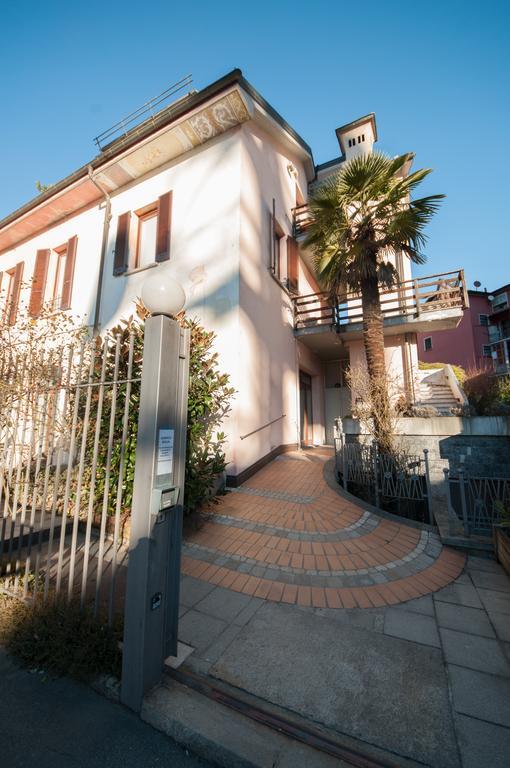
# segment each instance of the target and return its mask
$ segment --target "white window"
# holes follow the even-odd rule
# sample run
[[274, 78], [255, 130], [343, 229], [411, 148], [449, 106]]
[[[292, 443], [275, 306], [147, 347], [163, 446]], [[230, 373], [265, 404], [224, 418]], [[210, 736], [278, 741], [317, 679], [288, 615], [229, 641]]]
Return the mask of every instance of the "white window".
[[432, 348], [432, 337], [425, 337], [424, 340], [424, 351], [430, 351]]
[[67, 254], [67, 244], [56, 249], [55, 250], [53, 255], [54, 263], [54, 271], [53, 293], [51, 299], [51, 305], [54, 310], [59, 309], [62, 303], [64, 286], [64, 279]]
[[488, 326], [488, 315], [486, 314], [479, 314], [479, 324], [482, 326]]
[[135, 263], [135, 268], [143, 267], [155, 262], [157, 237], [158, 211], [157, 206], [138, 215], [138, 228], [137, 245]]
[[14, 298], [15, 276], [15, 269], [12, 269], [5, 272], [7, 280], [5, 295], [4, 315], [3, 319], [5, 323], [8, 319], [11, 312], [11, 309]]

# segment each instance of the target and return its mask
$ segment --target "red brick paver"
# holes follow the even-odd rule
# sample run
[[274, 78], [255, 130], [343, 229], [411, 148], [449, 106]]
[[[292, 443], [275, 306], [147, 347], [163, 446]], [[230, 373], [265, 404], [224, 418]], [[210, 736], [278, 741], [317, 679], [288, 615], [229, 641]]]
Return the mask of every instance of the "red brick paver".
[[324, 465], [329, 455], [324, 451], [314, 451], [281, 457], [267, 465], [237, 491], [222, 497], [203, 527], [187, 536], [182, 566], [183, 573], [246, 594], [272, 601], [331, 609], [380, 607], [406, 601], [440, 589], [458, 577], [464, 568], [464, 554], [441, 546], [436, 534], [399, 520], [376, 516], [329, 486], [324, 477]]

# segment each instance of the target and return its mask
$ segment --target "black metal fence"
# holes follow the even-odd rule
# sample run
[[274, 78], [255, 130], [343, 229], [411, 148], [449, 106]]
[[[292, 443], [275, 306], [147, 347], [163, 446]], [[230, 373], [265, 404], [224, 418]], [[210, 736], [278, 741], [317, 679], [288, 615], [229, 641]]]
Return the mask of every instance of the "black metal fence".
[[492, 536], [493, 525], [501, 521], [504, 515], [510, 513], [510, 478], [473, 477], [461, 470], [456, 477], [450, 476], [449, 470], [445, 469], [445, 481], [447, 490], [448, 508], [450, 521], [460, 521], [463, 527], [464, 535]]
[[390, 454], [381, 452], [375, 441], [370, 444], [354, 442], [346, 443], [344, 434], [340, 433], [335, 438], [335, 459], [337, 476], [345, 489], [374, 503], [376, 507], [383, 508], [405, 517], [433, 524], [432, 502], [429, 469], [428, 449], [419, 455], [410, 455], [403, 452], [398, 452]]

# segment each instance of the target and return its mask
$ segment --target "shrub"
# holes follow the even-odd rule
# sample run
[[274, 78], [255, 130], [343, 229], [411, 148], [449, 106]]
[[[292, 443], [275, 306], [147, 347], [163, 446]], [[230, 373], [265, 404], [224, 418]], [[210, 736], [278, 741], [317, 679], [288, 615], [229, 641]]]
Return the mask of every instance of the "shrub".
[[498, 397], [499, 401], [505, 405], [510, 406], [510, 376], [505, 376], [498, 379]]
[[487, 415], [493, 415], [496, 409], [498, 401], [498, 383], [496, 377], [486, 370], [475, 368], [467, 371], [464, 386], [464, 390], [468, 399], [469, 403], [478, 415], [482, 416]]
[[[466, 371], [460, 366], [454, 364], [448, 363], [451, 367], [460, 385], [464, 385], [463, 384], [466, 378]], [[444, 368], [447, 363], [430, 363], [419, 361], [419, 370], [430, 370], [435, 369]]]
[[[189, 386], [187, 420], [187, 443], [185, 477], [184, 508], [186, 514], [192, 513], [203, 503], [214, 497], [218, 478], [226, 468], [225, 444], [227, 436], [218, 429], [230, 410], [230, 402], [235, 390], [229, 386], [229, 375], [220, 373], [218, 365], [218, 355], [214, 350], [215, 333], [206, 331], [197, 321], [188, 318], [183, 313], [178, 318], [181, 325], [190, 329]], [[107, 345], [112, 351], [114, 339], [121, 338], [119, 379], [125, 374], [128, 360], [130, 333], [134, 333], [134, 346], [133, 375], [135, 379], [140, 377], [143, 354], [144, 319], [148, 314], [140, 304], [138, 309], [141, 319], [129, 318], [105, 333], [104, 338], [97, 341], [98, 349], [103, 350]], [[134, 381], [131, 388], [130, 409], [132, 416], [129, 420], [126, 446], [122, 517], [128, 515], [131, 507], [135, 464], [140, 382]], [[111, 459], [108, 513], [114, 515], [117, 495], [117, 487], [120, 464], [120, 449], [123, 423], [123, 407], [117, 409], [113, 443], [114, 447]], [[95, 497], [94, 508], [100, 510], [104, 493], [107, 440], [102, 438], [99, 443], [98, 467], [94, 492]], [[111, 401], [105, 397], [102, 407], [101, 422], [101, 435], [107, 435], [111, 412]], [[91, 406], [91, 424], [95, 423], [98, 406], [99, 393], [94, 392]], [[91, 456], [94, 442], [94, 430], [90, 430], [87, 439]], [[126, 384], [119, 385], [119, 399], [123, 404]], [[97, 365], [101, 366], [102, 356], [97, 356]], [[86, 502], [86, 490], [82, 495], [82, 502]], [[113, 351], [110, 355], [113, 366]]]

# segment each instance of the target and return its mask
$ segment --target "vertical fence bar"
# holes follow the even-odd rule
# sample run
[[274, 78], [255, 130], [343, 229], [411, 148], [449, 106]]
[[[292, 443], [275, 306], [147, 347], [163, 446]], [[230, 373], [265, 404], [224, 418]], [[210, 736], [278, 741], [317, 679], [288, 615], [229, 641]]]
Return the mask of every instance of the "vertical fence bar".
[[460, 469], [459, 472], [459, 481], [462, 513], [463, 525], [464, 529], [464, 533], [468, 538], [470, 535], [470, 528], [469, 524], [467, 503], [466, 496], [465, 481], [465, 477], [464, 470]]
[[89, 498], [84, 549], [80, 602], [82, 609], [85, 605], [91, 543], [92, 522], [94, 513], [95, 491], [98, 457], [104, 395], [104, 388], [106, 369], [108, 354], [108, 345], [106, 339], [103, 343], [102, 354], [102, 361], [99, 388], [93, 451], [91, 467], [91, 474], [89, 488]]
[[[62, 424], [58, 424], [54, 425], [58, 444], [56, 465], [53, 486], [53, 497], [52, 502], [45, 577], [44, 596], [45, 601], [48, 597], [49, 591], [52, 565], [55, 525], [57, 513], [57, 506], [59, 498], [59, 485], [61, 470], [63, 450], [64, 433], [64, 426], [66, 418], [74, 353], [74, 348], [71, 344], [68, 349], [67, 360], [67, 371], [60, 369], [56, 398], [57, 406], [57, 414], [61, 405], [62, 419]], [[62, 564], [60, 558], [57, 557], [57, 580], [59, 580]], [[60, 405], [58, 400], [63, 400]], [[67, 374], [67, 384], [66, 381], [66, 372]]]
[[[65, 485], [62, 515], [58, 557], [57, 576], [55, 590], [57, 596], [60, 592], [62, 579], [63, 561], [67, 528], [67, 518], [69, 510], [69, 501], [73, 471], [76, 437], [79, 409], [81, 394], [81, 381], [85, 347], [85, 340], [82, 340], [78, 358], [78, 365], [75, 379], [73, 412], [68, 450], [68, 460]], [[72, 388], [71, 379], [67, 385]]]
[[348, 473], [347, 450], [347, 444], [345, 439], [343, 439], [342, 444], [342, 466], [343, 482], [343, 486], [344, 490], [348, 491]]
[[380, 508], [380, 499], [379, 476], [379, 466], [378, 445], [375, 439], [372, 444], [372, 467], [374, 482], [375, 504], [378, 509]]
[[67, 597], [68, 602], [72, 600], [74, 585], [74, 577], [76, 566], [77, 544], [79, 524], [81, 498], [83, 479], [83, 471], [85, 462], [88, 432], [92, 394], [94, 370], [96, 358], [96, 351], [93, 345], [90, 349], [90, 358], [88, 376], [86, 384], [86, 391], [87, 391], [83, 421], [77, 481], [75, 498], [70, 558]]
[[115, 593], [117, 573], [117, 555], [120, 530], [120, 518], [122, 506], [124, 474], [125, 470], [125, 461], [127, 434], [130, 415], [130, 405], [132, 381], [134, 346], [134, 335], [132, 331], [129, 338], [129, 347], [127, 369], [127, 376], [124, 407], [123, 421], [118, 474], [113, 541], [112, 564], [108, 613], [108, 621], [111, 626], [113, 622], [115, 601]]
[[96, 581], [94, 612], [96, 616], [99, 609], [100, 595], [104, 554], [104, 549], [109, 500], [110, 478], [111, 463], [115, 423], [118, 380], [120, 348], [120, 335], [116, 335], [114, 367], [113, 374], [113, 382], [111, 391], [110, 414], [107, 449], [101, 517]]
[[434, 525], [433, 503], [432, 496], [432, 490], [430, 478], [429, 453], [429, 449], [425, 448], [423, 452], [424, 453], [425, 475], [428, 510], [429, 524]]

